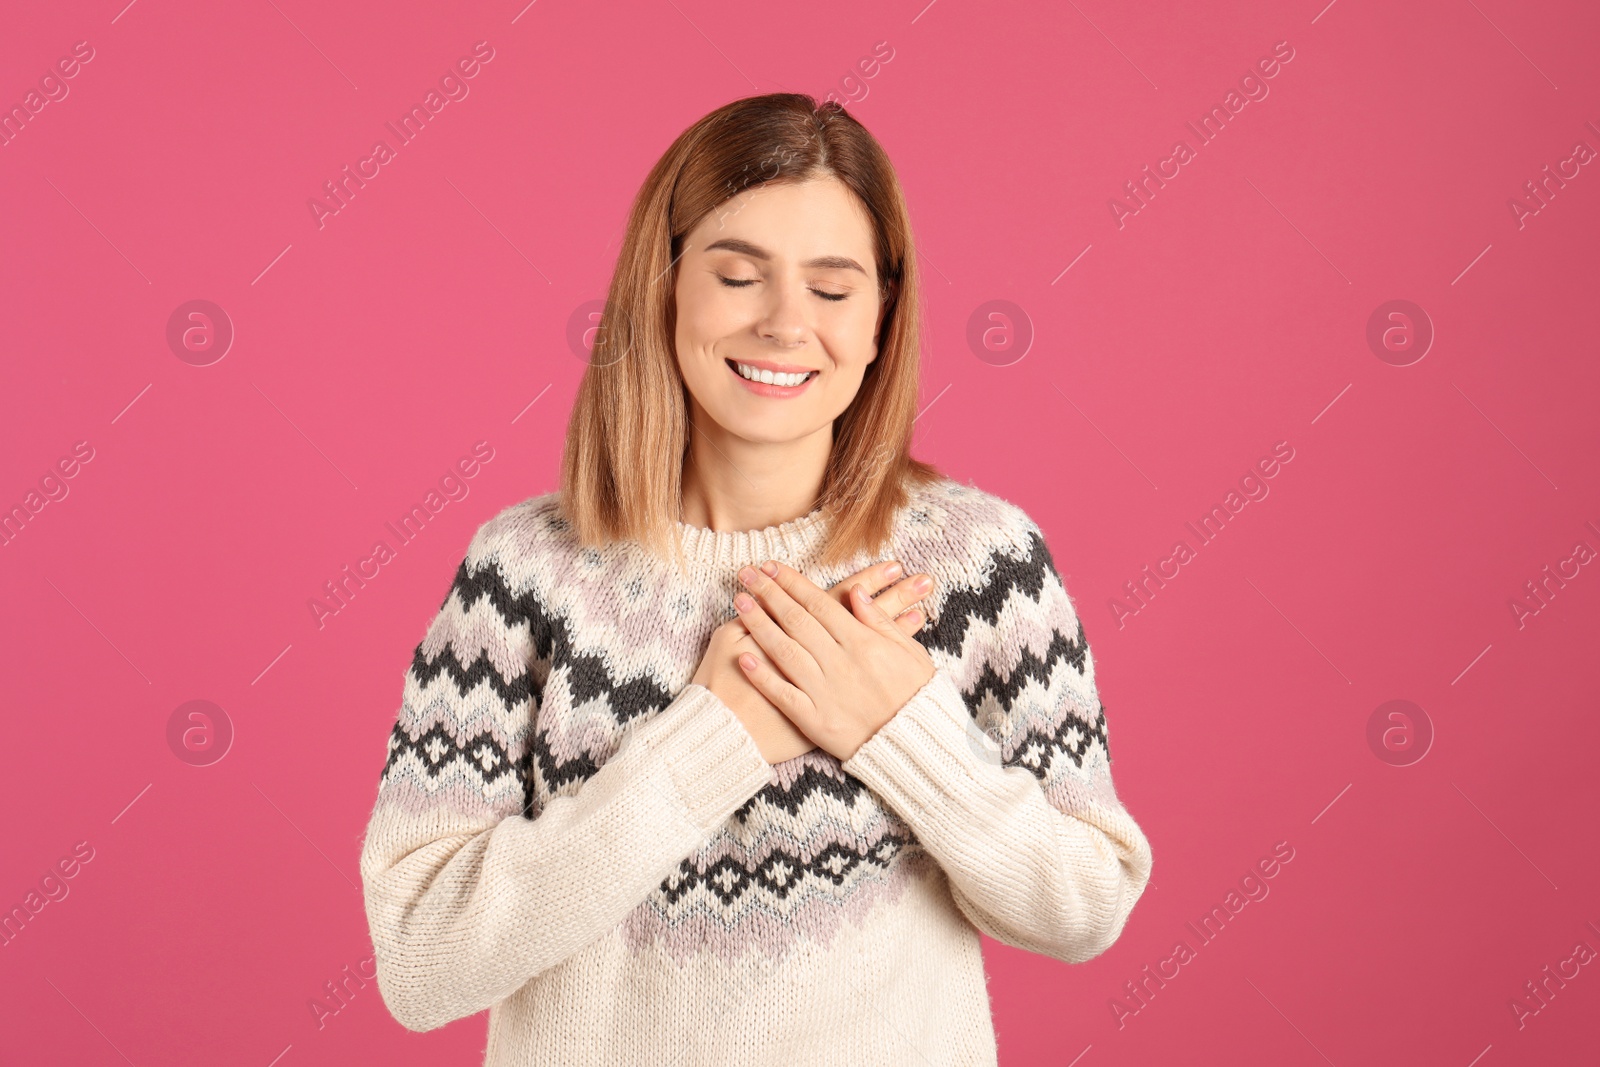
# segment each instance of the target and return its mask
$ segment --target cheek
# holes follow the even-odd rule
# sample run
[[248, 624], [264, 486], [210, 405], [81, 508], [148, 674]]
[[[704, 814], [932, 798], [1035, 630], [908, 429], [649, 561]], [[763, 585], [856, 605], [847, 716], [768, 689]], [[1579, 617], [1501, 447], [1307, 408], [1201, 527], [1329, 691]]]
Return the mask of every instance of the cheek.
[[740, 331], [741, 323], [735, 310], [714, 298], [680, 303], [678, 314], [677, 333], [680, 340], [689, 346], [688, 352], [706, 355], [724, 339]]
[[712, 361], [709, 357], [716, 344], [719, 335], [712, 324], [706, 321], [703, 315], [685, 314], [680, 311], [675, 330], [675, 342], [680, 364], [686, 375], [702, 379], [709, 378], [708, 365]]
[[841, 316], [840, 320], [829, 325], [823, 340], [838, 361], [846, 365], [866, 364], [871, 357], [876, 317], [874, 313], [855, 313], [848, 316]]
[[685, 279], [680, 282], [676, 295], [678, 331], [694, 338], [702, 336], [707, 324], [716, 319], [718, 302], [715, 295], [698, 279]]

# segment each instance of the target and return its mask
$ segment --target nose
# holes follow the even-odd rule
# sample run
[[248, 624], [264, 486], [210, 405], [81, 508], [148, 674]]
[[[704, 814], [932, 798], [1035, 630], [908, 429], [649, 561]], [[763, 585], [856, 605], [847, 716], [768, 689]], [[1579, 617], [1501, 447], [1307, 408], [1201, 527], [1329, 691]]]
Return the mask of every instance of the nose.
[[804, 344], [808, 332], [803, 301], [805, 290], [803, 283], [792, 286], [786, 284], [769, 287], [770, 298], [756, 329], [762, 338], [784, 348], [793, 348]]

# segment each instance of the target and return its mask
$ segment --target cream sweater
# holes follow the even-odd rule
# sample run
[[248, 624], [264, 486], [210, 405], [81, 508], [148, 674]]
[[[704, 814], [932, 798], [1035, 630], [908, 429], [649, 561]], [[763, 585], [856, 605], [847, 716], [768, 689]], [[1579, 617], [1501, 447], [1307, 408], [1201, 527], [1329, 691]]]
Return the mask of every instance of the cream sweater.
[[[1069, 963], [1089, 960], [1115, 942], [1151, 875], [1151, 847], [1112, 787], [1106, 721], [1083, 628], [1037, 525], [1016, 505], [949, 479], [917, 490], [897, 515], [891, 553], [822, 569], [814, 563], [828, 520], [819, 512], [759, 531], [721, 532], [678, 524], [691, 569], [686, 577], [630, 541], [580, 549], [551, 492], [509, 507], [480, 527], [409, 667], [359, 865], [381, 996], [400, 1024], [423, 1032], [489, 1009], [487, 1065], [965, 1065], [997, 1062], [979, 934]], [[731, 710], [707, 688], [690, 683], [713, 628], [733, 616], [738, 567], [774, 557], [795, 566], [824, 589], [882, 557], [936, 577], [922, 633], [937, 673], [845, 763], [819, 750], [770, 766]]]

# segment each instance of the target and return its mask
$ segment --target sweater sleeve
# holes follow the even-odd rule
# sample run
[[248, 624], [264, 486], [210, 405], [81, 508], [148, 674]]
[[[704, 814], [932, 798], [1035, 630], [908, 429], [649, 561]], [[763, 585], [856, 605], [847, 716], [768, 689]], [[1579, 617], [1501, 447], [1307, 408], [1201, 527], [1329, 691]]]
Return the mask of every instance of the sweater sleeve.
[[684, 688], [662, 709], [630, 730], [612, 756], [574, 793], [552, 797], [535, 815], [530, 767], [543, 684], [535, 680], [550, 626], [532, 595], [512, 592], [485, 526], [474, 539], [442, 606], [412, 657], [359, 863], [381, 995], [394, 1018], [410, 1030], [427, 1031], [490, 1007], [611, 931], [739, 807], [770, 781], [771, 768], [742, 724], [714, 692], [694, 683]]
[[977, 929], [1003, 943], [1071, 963], [1092, 959], [1114, 943], [1151, 876], [1152, 858], [1149, 841], [1118, 799], [1111, 778], [1107, 731], [1084, 631], [1038, 527], [1027, 519], [1029, 553], [1020, 559], [1001, 553], [988, 564], [978, 586], [948, 594], [940, 618], [922, 637], [938, 665], [934, 677], [843, 765], [899, 814], [946, 873], [956, 905]]

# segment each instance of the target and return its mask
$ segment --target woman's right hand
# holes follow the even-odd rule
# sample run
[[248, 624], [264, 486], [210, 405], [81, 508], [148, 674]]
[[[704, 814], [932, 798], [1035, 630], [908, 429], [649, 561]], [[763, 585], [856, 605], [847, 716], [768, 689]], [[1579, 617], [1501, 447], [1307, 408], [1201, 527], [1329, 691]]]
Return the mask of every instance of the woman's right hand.
[[[736, 616], [713, 631], [705, 653], [692, 681], [712, 691], [731, 709], [752, 736], [769, 765], [787, 761], [818, 747], [795, 727], [793, 723], [754, 686], [736, 661], [746, 651], [766, 662], [765, 653], [744, 626], [742, 619]], [[915, 636], [925, 620], [925, 612], [910, 609], [931, 592], [931, 575], [914, 575], [900, 580], [875, 600], [907, 636]], [[850, 587], [860, 581], [871, 596], [890, 583], [889, 570], [895, 561], [886, 561], [867, 568], [840, 581], [828, 591], [847, 607]], [[929, 578], [929, 589], [918, 593], [913, 586], [916, 578]]]

